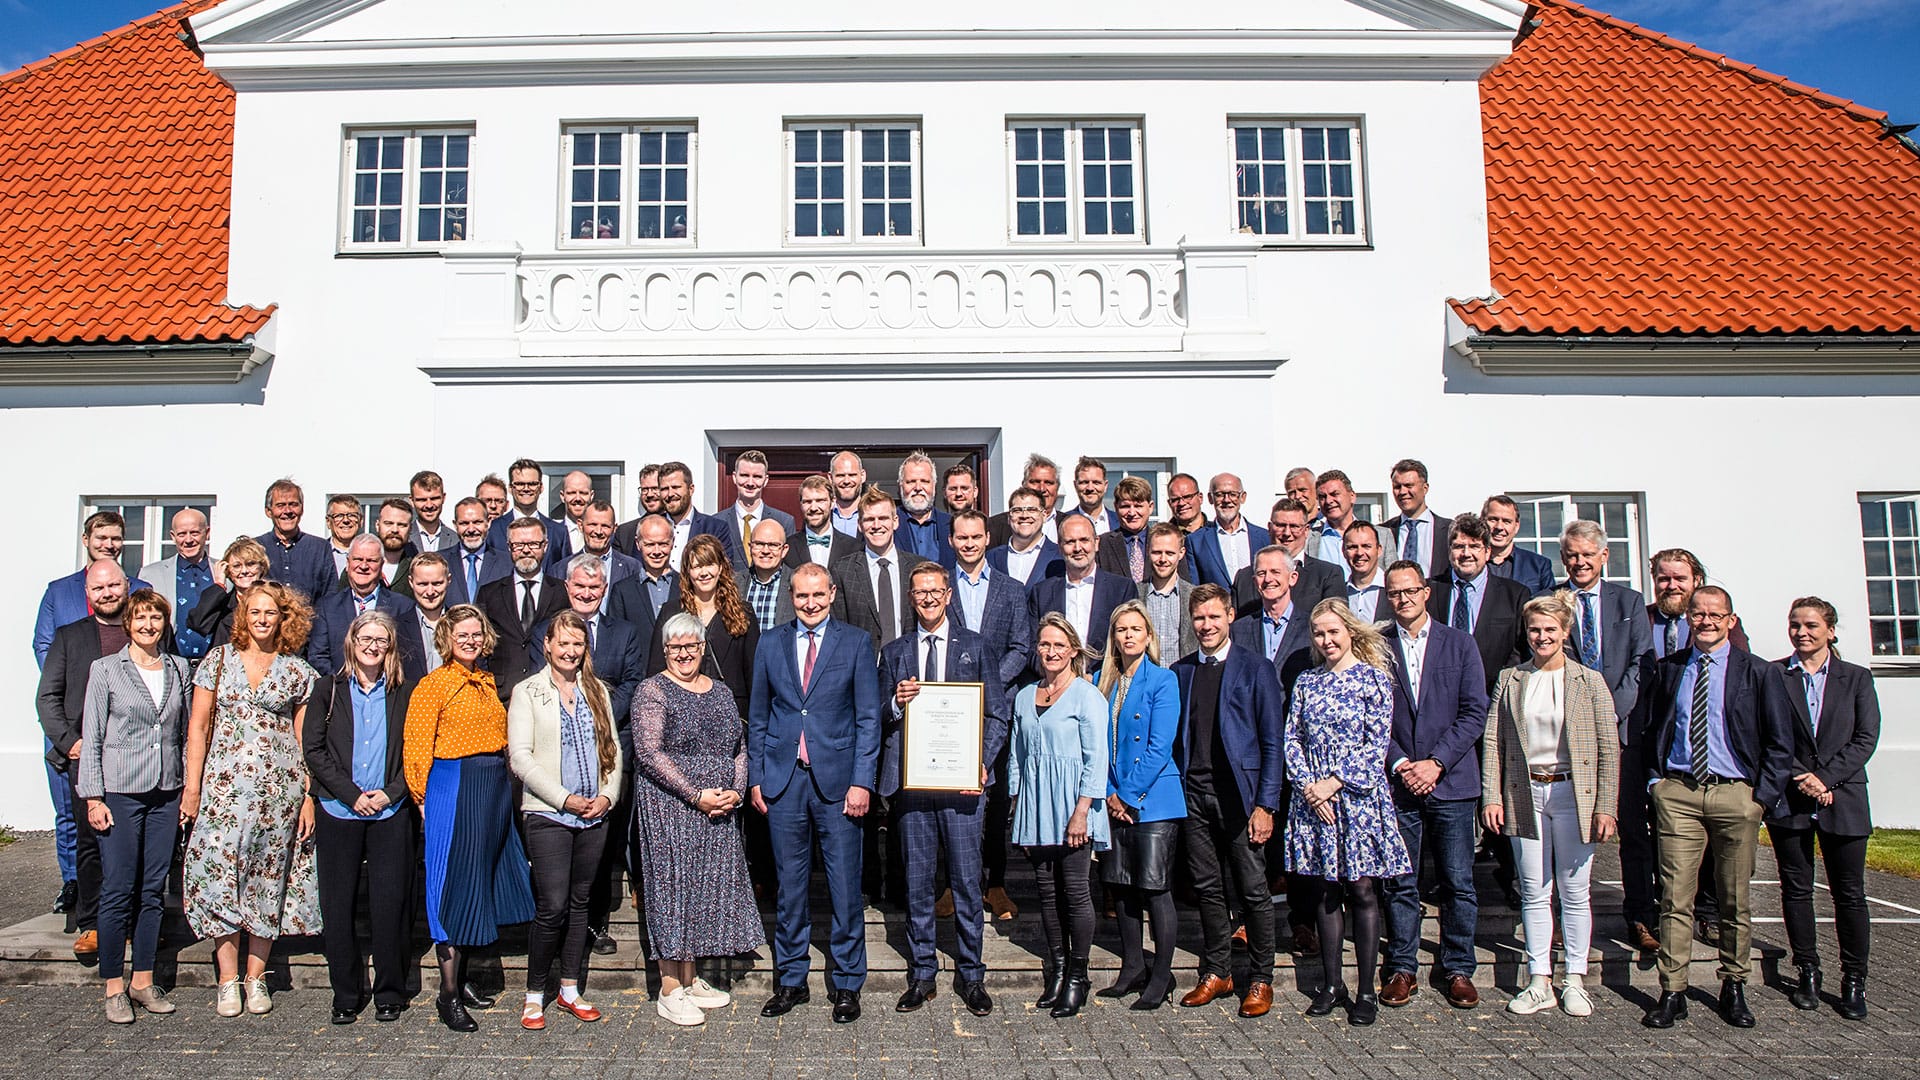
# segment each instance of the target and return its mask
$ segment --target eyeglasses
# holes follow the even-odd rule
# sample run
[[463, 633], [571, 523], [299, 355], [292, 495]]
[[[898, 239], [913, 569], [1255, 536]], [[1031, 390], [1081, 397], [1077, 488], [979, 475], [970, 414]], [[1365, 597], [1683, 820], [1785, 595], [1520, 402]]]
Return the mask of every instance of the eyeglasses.
[[1008, 515], [1021, 517], [1036, 516], [1042, 512], [1040, 507], [1030, 506], [1009, 507]]
[[378, 637], [359, 635], [352, 640], [357, 647], [378, 651], [384, 651], [391, 646], [390, 640], [384, 636]]
[[1244, 499], [1244, 492], [1228, 490], [1210, 492], [1210, 498], [1216, 501], [1240, 501]]
[[776, 550], [786, 547], [786, 542], [784, 541], [754, 541], [750, 542], [750, 547], [757, 550]]
[[1196, 501], [1201, 497], [1197, 491], [1189, 494], [1169, 494], [1168, 499], [1170, 503], [1183, 503]]
[[333, 522], [341, 522], [358, 521], [362, 519], [359, 513], [342, 512], [327, 515], [327, 520]]
[[1733, 613], [1705, 612], [1689, 611], [1686, 617], [1691, 622], [1710, 624], [1715, 625], [1725, 623], [1734, 617]]
[[917, 589], [910, 592], [911, 598], [915, 600], [932, 599], [940, 599], [946, 597], [948, 589]]
[[453, 640], [458, 643], [465, 644], [479, 644], [484, 643], [485, 637], [485, 633], [461, 633], [453, 635]]
[[699, 654], [704, 647], [702, 643], [695, 643], [667, 644], [664, 649], [668, 655], [681, 656], [693, 656]]
[[540, 541], [518, 542], [511, 542], [509, 545], [510, 549], [516, 551], [537, 551], [545, 546], [545, 540]]
[[540, 482], [536, 481], [523, 482], [519, 481], [514, 481], [510, 485], [514, 490], [529, 491], [537, 491], [542, 486]]
[[1390, 601], [1394, 601], [1416, 597], [1428, 590], [1428, 586], [1420, 586], [1412, 589], [1390, 590], [1384, 593]]

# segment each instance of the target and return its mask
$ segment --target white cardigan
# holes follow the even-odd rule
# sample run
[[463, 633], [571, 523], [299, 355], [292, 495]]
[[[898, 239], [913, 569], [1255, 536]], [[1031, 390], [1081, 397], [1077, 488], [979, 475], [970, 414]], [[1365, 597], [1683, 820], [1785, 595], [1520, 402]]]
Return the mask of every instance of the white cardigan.
[[[561, 783], [560, 695], [547, 668], [522, 680], [513, 691], [508, 712], [508, 760], [510, 769], [523, 785], [521, 808], [524, 812], [562, 812], [569, 792]], [[615, 766], [611, 774], [601, 785], [598, 793], [617, 803], [622, 790], [626, 761], [615, 737]]]

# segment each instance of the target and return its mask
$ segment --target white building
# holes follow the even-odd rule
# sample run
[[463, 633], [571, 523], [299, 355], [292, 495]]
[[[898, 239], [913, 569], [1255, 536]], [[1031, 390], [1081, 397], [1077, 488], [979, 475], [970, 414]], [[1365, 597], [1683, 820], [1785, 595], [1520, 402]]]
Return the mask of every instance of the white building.
[[[0, 198], [0, 216], [47, 233], [81, 283], [32, 298], [69, 315], [29, 327], [0, 285], [0, 444], [30, 468], [25, 503], [58, 528], [14, 531], [16, 618], [0, 629], [19, 698], [29, 697], [28, 616], [45, 580], [76, 568], [78, 521], [94, 506], [154, 506], [139, 524], [158, 558], [165, 505], [211, 505], [215, 538], [266, 531], [260, 496], [283, 473], [305, 484], [310, 532], [329, 493], [400, 494], [415, 468], [437, 468], [457, 495], [519, 455], [595, 472], [627, 518], [642, 462], [692, 462], [702, 509], [721, 506], [730, 451], [761, 447], [791, 481], [844, 445], [976, 461], [997, 509], [1027, 454], [1093, 455], [1162, 484], [1173, 471], [1241, 474], [1257, 520], [1288, 467], [1344, 468], [1364, 491], [1384, 492], [1393, 460], [1421, 457], [1443, 514], [1473, 509], [1496, 490], [1530, 498], [1549, 555], [1562, 518], [1597, 513], [1617, 537], [1610, 572], [1643, 584], [1648, 551], [1690, 546], [1733, 592], [1760, 653], [1782, 655], [1787, 600], [1815, 592], [1839, 604], [1849, 656], [1867, 655], [1870, 588], [1891, 594], [1877, 668], [1888, 719], [1875, 777], [1920, 761], [1920, 684], [1898, 677], [1920, 648], [1920, 564], [1913, 517], [1920, 467], [1896, 440], [1916, 398], [1920, 161], [1865, 110], [1794, 91], [1566, 5], [1490, 0], [1310, 0], [1268, 5], [1108, 3], [1091, 29], [1078, 8], [987, 0], [959, 8], [852, 2], [809, 11], [759, 1], [671, 10], [579, 0], [202, 0], [145, 21], [0, 83], [0, 115], [53, 127], [53, 102], [84, 97], [134, 130], [231, 134], [231, 183], [181, 184], [118, 237], [163, 250], [183, 199], [232, 222], [200, 222], [197, 247], [109, 305], [114, 252], [74, 240], [75, 198]], [[25, 719], [0, 731], [0, 821], [45, 826], [38, 734]], [[164, 137], [105, 150], [123, 176], [222, 171], [218, 145], [185, 157]], [[218, 315], [194, 332], [88, 322], [127, 318], [127, 308]], [[1863, 553], [1862, 501], [1889, 494], [1900, 533]], [[1817, 129], [1824, 159], [1750, 157], [1752, 146]], [[1920, 792], [1876, 789], [1883, 821], [1920, 825]], [[165, 115], [171, 86], [204, 102], [189, 120]], [[1744, 193], [1763, 182], [1798, 195], [1767, 204]], [[1845, 263], [1808, 261], [1807, 235]], [[117, 93], [136, 62], [145, 88]], [[1750, 227], [1771, 215], [1786, 241]], [[179, 295], [188, 263], [202, 292]]]

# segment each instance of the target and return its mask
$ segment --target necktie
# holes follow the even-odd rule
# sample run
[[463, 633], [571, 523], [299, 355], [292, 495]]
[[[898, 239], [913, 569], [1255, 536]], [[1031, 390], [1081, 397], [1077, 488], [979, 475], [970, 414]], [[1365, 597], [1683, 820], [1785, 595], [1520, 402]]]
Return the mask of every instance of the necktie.
[[1145, 580], [1145, 564], [1143, 548], [1143, 537], [1135, 536], [1127, 539], [1130, 573], [1133, 579], [1137, 583]]
[[377, 596], [377, 591], [363, 596], [355, 596], [356, 611], [356, 615], [364, 614], [369, 608], [374, 606], [375, 599]]
[[523, 630], [530, 630], [535, 616], [535, 604], [533, 596], [534, 583], [531, 579], [520, 581], [524, 591], [520, 609], [520, 618]]
[[926, 647], [921, 676], [921, 682], [940, 682], [940, 674], [937, 653], [937, 637], [930, 635], [926, 639]]
[[1598, 669], [1602, 662], [1599, 645], [1597, 619], [1594, 602], [1594, 594], [1587, 592], [1580, 592], [1581, 612], [1580, 641], [1581, 661], [1588, 666]]
[[1701, 653], [1697, 666], [1692, 694], [1689, 733], [1690, 765], [1696, 780], [1703, 780], [1709, 773], [1708, 738], [1708, 714], [1710, 695], [1709, 691], [1711, 658], [1709, 654]]
[[[801, 686], [804, 693], [809, 685], [817, 657], [817, 631], [807, 630], [808, 643], [801, 675]], [[803, 726], [798, 739], [797, 758], [802, 765], [808, 765], [810, 762], [803, 722]]]
[[592, 620], [588, 620], [586, 624], [589, 652], [590, 655], [595, 648], [597, 619]]
[[1405, 531], [1401, 555], [1402, 559], [1417, 561], [1418, 552], [1417, 539], [1417, 528], [1420, 523], [1416, 518], [1404, 522]]
[[890, 560], [885, 557], [878, 560], [878, 577], [877, 594], [875, 599], [882, 642], [893, 640], [895, 636], [898, 600], [895, 594], [889, 566]]
[[751, 537], [754, 521], [754, 517], [751, 513], [742, 515], [741, 540], [741, 549], [744, 554], [750, 549]]
[[1676, 618], [1669, 621], [1665, 629], [1665, 646], [1663, 655], [1669, 655], [1678, 650], [1679, 646], [1679, 634], [1680, 620]]
[[465, 554], [465, 574], [468, 602], [473, 602], [477, 597], [477, 566], [480, 555], [476, 550]]
[[1469, 596], [1472, 585], [1468, 583], [1462, 583], [1457, 586], [1455, 600], [1452, 608], [1450, 624], [1453, 628], [1471, 633], [1471, 608], [1469, 602]]

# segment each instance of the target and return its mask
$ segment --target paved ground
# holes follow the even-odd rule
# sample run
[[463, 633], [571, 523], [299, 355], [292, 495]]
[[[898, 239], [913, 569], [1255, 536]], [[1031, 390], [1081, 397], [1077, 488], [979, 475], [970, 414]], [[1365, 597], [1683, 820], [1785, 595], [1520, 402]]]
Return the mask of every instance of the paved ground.
[[[1760, 1027], [1744, 1033], [1721, 1024], [1704, 996], [1696, 999], [1692, 1019], [1671, 1033], [1646, 1032], [1638, 1022], [1652, 983], [1639, 965], [1614, 965], [1593, 1018], [1578, 1022], [1553, 1013], [1522, 1019], [1501, 1011], [1507, 992], [1492, 989], [1480, 1009], [1456, 1013], [1425, 990], [1404, 1010], [1387, 1010], [1373, 1029], [1352, 1029], [1339, 1020], [1303, 1020], [1304, 997], [1285, 989], [1272, 1016], [1243, 1022], [1225, 1005], [1141, 1014], [1102, 1000], [1080, 1018], [1058, 1022], [1031, 1007], [1021, 974], [989, 975], [1000, 1007], [988, 1018], [971, 1017], [945, 992], [918, 1015], [895, 1016], [890, 1005], [898, 984], [868, 993], [866, 1017], [850, 1028], [831, 1025], [822, 995], [779, 1022], [757, 1017], [764, 990], [750, 990], [702, 1029], [683, 1032], [658, 1018], [643, 990], [608, 990], [596, 996], [608, 1019], [588, 1026], [556, 1013], [546, 1033], [521, 1033], [508, 1004], [482, 1015], [479, 1034], [455, 1037], [436, 1024], [427, 994], [396, 1024], [327, 1025], [328, 994], [315, 988], [284, 992], [271, 1016], [218, 1020], [206, 989], [180, 988], [180, 1013], [115, 1029], [98, 1018], [98, 991], [85, 986], [0, 986], [0, 1076], [41, 1078], [234, 1077], [562, 1077], [644, 1075], [655, 1080], [722, 1075], [783, 1080], [811, 1077], [1063, 1078], [1262, 1077], [1280, 1076], [1575, 1077], [1654, 1075], [1853, 1077], [1920, 1076], [1920, 924], [1920, 903], [1920, 883], [1873, 875], [1868, 891], [1878, 898], [1872, 1016], [1866, 1024], [1845, 1024], [1828, 1010], [1799, 1014], [1778, 990], [1755, 987], [1752, 999]], [[30, 836], [0, 852], [0, 919], [42, 913], [51, 894], [36, 863], [47, 860], [44, 840]], [[1757, 930], [1763, 946], [1780, 944], [1780, 926], [1769, 922]], [[1761, 914], [1770, 915], [1773, 891], [1759, 885]], [[1695, 966], [1696, 979], [1711, 987], [1711, 968]]]

